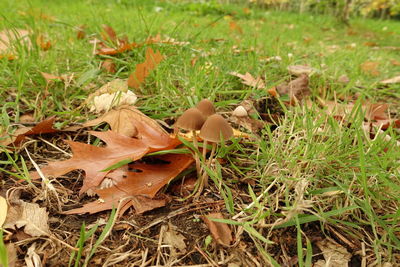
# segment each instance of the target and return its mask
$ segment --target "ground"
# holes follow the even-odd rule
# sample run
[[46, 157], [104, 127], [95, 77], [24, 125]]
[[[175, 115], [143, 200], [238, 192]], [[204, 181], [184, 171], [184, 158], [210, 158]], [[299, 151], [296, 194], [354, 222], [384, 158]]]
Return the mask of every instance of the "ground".
[[[214, 178], [199, 199], [183, 199], [177, 188], [183, 179], [194, 178], [195, 172], [187, 173], [161, 190], [171, 200], [166, 206], [138, 215], [131, 208], [115, 220], [112, 229], [99, 246], [95, 245], [110, 218], [110, 210], [88, 215], [66, 215], [61, 213], [97, 198], [78, 194], [82, 184], [83, 173], [75, 171], [53, 180], [60, 198], [42, 195], [45, 185], [36, 181], [31, 184], [20, 180], [26, 173], [23, 168], [34, 169], [26, 151], [42, 167], [46, 162], [69, 158], [63, 151], [71, 153], [64, 139], [94, 143], [86, 131], [62, 132], [31, 137], [23, 146], [12, 152], [0, 154], [0, 196], [17, 192], [24, 201], [38, 204], [49, 213], [49, 226], [53, 237], [32, 238], [22, 231], [10, 230], [4, 233], [5, 244], [14, 243], [17, 247], [16, 266], [24, 266], [27, 250], [35, 243], [35, 250], [44, 266], [80, 266], [96, 246], [88, 266], [145, 266], [158, 265], [181, 266], [187, 265], [208, 266], [308, 266], [327, 259], [324, 241], [344, 251], [340, 256], [347, 259], [350, 266], [400, 266], [400, 218], [398, 208], [400, 201], [400, 134], [395, 124], [378, 131], [365, 131], [365, 125], [371, 122], [364, 107], [375, 103], [388, 104], [387, 116], [398, 119], [400, 115], [400, 83], [382, 85], [380, 81], [400, 75], [400, 22], [352, 18], [348, 27], [332, 17], [265, 10], [248, 4], [193, 3], [185, 1], [20, 1], [5, 0], [0, 2], [0, 30], [15, 28], [32, 30], [35, 42], [41, 36], [52, 44], [48, 50], [40, 40], [29, 49], [19, 46], [15, 59], [0, 58], [0, 100], [2, 112], [0, 133], [10, 132], [22, 125], [31, 126], [55, 114], [57, 129], [77, 124], [99, 117], [83, 104], [86, 98], [102, 85], [117, 78], [126, 79], [144, 59], [149, 46], [166, 57], [150, 74], [143, 85], [134, 91], [138, 97], [137, 107], [148, 116], [171, 126], [180, 114], [203, 98], [212, 100], [221, 114], [228, 118], [237, 105], [246, 100], [256, 107], [252, 117], [262, 124], [261, 129], [248, 129], [236, 121], [231, 121], [234, 128], [247, 133], [247, 137], [236, 138], [218, 149], [218, 160], [213, 163]], [[120, 37], [124, 35], [138, 44], [159, 33], [162, 39], [173, 38], [175, 43], [159, 43], [148, 44], [114, 56], [93, 54], [94, 44], [88, 41], [100, 37], [104, 25], [110, 25]], [[308, 87], [309, 94], [291, 106], [286, 95], [277, 99], [267, 90], [293, 78], [287, 68], [294, 65], [307, 65], [313, 68]], [[232, 230], [235, 239], [228, 247], [214, 241], [202, 217], [213, 212], [221, 212]], [[263, 80], [265, 87], [247, 86], [230, 72], [248, 73]], [[185, 248], [180, 250], [162, 242], [166, 232], [184, 236]], [[328, 112], [323, 107], [333, 102], [352, 107], [350, 116]], [[40, 72], [72, 77], [70, 82], [58, 81], [47, 83]], [[100, 67], [104, 59], [112, 59], [117, 72], [111, 74]], [[83, 238], [83, 256], [79, 263], [70, 247], [79, 247], [79, 238]], [[98, 224], [93, 236], [85, 238], [81, 230], [83, 222], [87, 232]], [[80, 26], [84, 24], [85, 39], [76, 38]], [[29, 116], [34, 122], [23, 122], [23, 116]]]

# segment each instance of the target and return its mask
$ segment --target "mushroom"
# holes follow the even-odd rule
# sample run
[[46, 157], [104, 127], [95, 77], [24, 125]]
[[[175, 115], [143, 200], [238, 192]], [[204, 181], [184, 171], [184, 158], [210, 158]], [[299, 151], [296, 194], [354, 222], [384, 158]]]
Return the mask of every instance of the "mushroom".
[[205, 121], [205, 118], [201, 112], [196, 108], [191, 108], [187, 110], [178, 118], [178, 119], [175, 125], [178, 128], [191, 131], [192, 133], [192, 138], [193, 144], [196, 150], [194, 153], [194, 155], [196, 163], [196, 168], [198, 176], [200, 176], [200, 162], [199, 157], [197, 152], [198, 150], [198, 145], [196, 133], [197, 130], [200, 130]]
[[206, 117], [208, 117], [214, 114], [215, 114], [215, 108], [213, 104], [210, 100], [206, 99], [202, 99], [196, 106], [196, 108], [201, 111], [202, 114]]
[[[211, 165], [212, 159], [214, 155], [216, 148], [217, 143], [221, 142], [221, 140], [227, 140], [233, 136], [233, 130], [229, 123], [219, 114], [215, 114], [208, 117], [201, 128], [199, 136], [204, 140], [203, 156], [205, 160], [205, 151], [207, 146], [207, 142], [212, 142], [212, 148], [207, 165], [209, 168]], [[201, 183], [199, 193], [202, 191], [203, 187], [208, 184], [208, 178], [207, 173], [205, 170], [201, 178]]]

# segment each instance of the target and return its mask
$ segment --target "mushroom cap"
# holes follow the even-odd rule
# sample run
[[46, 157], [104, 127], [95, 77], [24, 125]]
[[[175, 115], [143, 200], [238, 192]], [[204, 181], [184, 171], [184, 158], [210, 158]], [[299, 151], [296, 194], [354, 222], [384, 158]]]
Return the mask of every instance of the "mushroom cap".
[[196, 106], [196, 108], [206, 117], [210, 116], [214, 114], [215, 114], [215, 108], [213, 104], [210, 100], [206, 99], [202, 99]]
[[233, 116], [242, 117], [246, 117], [248, 114], [246, 110], [243, 106], [239, 105], [241, 106], [236, 107], [234, 111], [232, 113]]
[[183, 129], [188, 130], [200, 130], [205, 121], [205, 118], [201, 112], [196, 108], [191, 108], [187, 110], [177, 119], [176, 126]]
[[219, 114], [216, 114], [209, 116], [201, 128], [199, 136], [206, 141], [215, 142], [217, 143], [221, 141], [221, 136], [222, 136], [224, 140], [228, 140], [229, 138], [233, 136], [233, 130], [229, 123], [220, 115]]

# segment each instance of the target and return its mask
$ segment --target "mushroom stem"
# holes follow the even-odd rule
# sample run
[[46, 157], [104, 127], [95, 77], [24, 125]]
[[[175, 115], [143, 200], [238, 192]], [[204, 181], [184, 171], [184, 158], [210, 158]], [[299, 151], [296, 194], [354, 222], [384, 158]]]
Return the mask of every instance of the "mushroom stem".
[[[215, 153], [216, 147], [216, 143], [213, 143], [212, 145], [212, 149], [207, 163], [207, 167], [210, 168], [211, 166], [212, 161]], [[209, 177], [206, 171], [207, 170], [205, 170], [202, 177], [202, 181], [203, 187], [209, 186], [208, 185], [208, 177]]]
[[196, 165], [197, 177], [200, 178], [201, 176], [201, 170], [200, 165], [199, 152], [197, 138], [196, 131], [194, 130], [192, 130], [192, 134], [194, 149], [195, 147], [194, 156]]

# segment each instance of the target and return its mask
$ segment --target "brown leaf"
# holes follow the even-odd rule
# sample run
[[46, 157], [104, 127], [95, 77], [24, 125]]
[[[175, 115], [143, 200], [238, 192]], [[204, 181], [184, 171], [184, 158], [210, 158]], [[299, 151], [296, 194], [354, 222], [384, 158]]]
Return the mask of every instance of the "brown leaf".
[[15, 59], [16, 55], [15, 54], [16, 52], [13, 46], [14, 44], [18, 43], [22, 45], [26, 45], [29, 49], [31, 45], [31, 43], [29, 37], [29, 31], [21, 29], [7, 29], [0, 32], [0, 59], [5, 57], [11, 60]]
[[46, 83], [50, 83], [50, 82], [59, 80], [63, 81], [65, 78], [66, 77], [54, 75], [49, 73], [41, 72], [40, 72], [43, 77], [46, 81]]
[[117, 35], [115, 31], [111, 26], [107, 25], [103, 25], [103, 32], [101, 34], [103, 39], [106, 40], [108, 39], [109, 40], [112, 42], [116, 43], [118, 39], [117, 40]]
[[146, 77], [150, 74], [150, 71], [154, 69], [164, 58], [158, 50], [155, 54], [152, 48], [147, 48], [145, 58], [146, 58], [144, 62], [136, 65], [136, 69], [135, 72], [130, 75], [128, 79], [128, 86], [137, 89], [139, 89], [140, 85], [144, 82]]
[[177, 231], [177, 227], [169, 223], [168, 225], [168, 229], [164, 232], [163, 237], [163, 244], [168, 246], [169, 247], [171, 252], [170, 252], [173, 257], [177, 257], [176, 256], [186, 252], [186, 245], [184, 241], [185, 237]]
[[102, 63], [101, 68], [103, 69], [107, 72], [112, 74], [116, 73], [116, 66], [112, 59], [107, 59]]
[[134, 48], [139, 47], [139, 45], [134, 42], [132, 43], [128, 43], [122, 42], [124, 43], [120, 43], [120, 45], [116, 48], [111, 48], [106, 46], [98, 49], [96, 53], [96, 54], [101, 55], [116, 55], [133, 49]]
[[276, 86], [276, 88], [277, 92], [281, 95], [286, 94], [288, 94], [290, 98], [290, 101], [301, 100], [304, 96], [309, 94], [309, 89], [308, 87], [309, 83], [309, 79], [308, 75], [304, 74], [302, 74], [302, 75], [294, 80], [293, 80], [287, 84], [283, 84]]
[[220, 244], [226, 246], [230, 246], [230, 245], [233, 240], [233, 238], [232, 233], [230, 227], [225, 223], [217, 222], [210, 220], [213, 219], [224, 219], [222, 214], [220, 213], [212, 213], [208, 215], [203, 217], [203, 219], [207, 225], [214, 239]]
[[[65, 141], [70, 145], [73, 152], [73, 157], [69, 160], [52, 162], [42, 168], [43, 175], [49, 175], [57, 177], [73, 170], [80, 169], [84, 170], [86, 175], [80, 193], [86, 192], [90, 188], [97, 187], [108, 173], [101, 171], [104, 169], [123, 160], [129, 159], [133, 161], [142, 158], [146, 153], [173, 148], [181, 143], [178, 139], [170, 137], [156, 122], [133, 107], [124, 106], [117, 110], [112, 110], [101, 117], [95, 120], [88, 122], [84, 126], [92, 126], [105, 121], [111, 124], [114, 129], [120, 127], [124, 124], [132, 125], [137, 131], [136, 138], [131, 138], [117, 133], [113, 131], [101, 132], [89, 132], [104, 141], [108, 145], [104, 147], [99, 147], [77, 142], [69, 141]], [[32, 178], [38, 178], [39, 176], [37, 172], [32, 172]]]
[[373, 76], [378, 76], [380, 73], [377, 68], [378, 68], [379, 62], [369, 61], [363, 62], [360, 66], [362, 70], [363, 71], [368, 74], [372, 75]]
[[321, 241], [318, 241], [316, 244], [321, 251], [325, 259], [326, 263], [324, 266], [328, 265], [327, 263], [329, 262], [329, 266], [341, 266], [345, 267], [349, 266], [349, 262], [351, 259], [352, 255], [342, 246], [331, 239], [325, 239]]
[[54, 133], [58, 131], [52, 127], [55, 120], [54, 116], [44, 120], [33, 127], [25, 127], [17, 129], [13, 134], [2, 136], [0, 139], [0, 145], [5, 146], [13, 145], [16, 146], [20, 145], [20, 143], [24, 140], [26, 136], [39, 134], [50, 133]]
[[242, 29], [235, 21], [231, 20], [229, 23], [229, 28], [231, 32], [237, 31], [238, 33], [243, 34], [243, 30]]
[[32, 236], [39, 236], [48, 235], [50, 232], [48, 225], [48, 214], [45, 208], [40, 208], [38, 204], [34, 203], [28, 203], [19, 199], [17, 200], [13, 200], [10, 205], [6, 220], [3, 227], [13, 229], [24, 227], [24, 232]]
[[259, 77], [256, 78], [251, 75], [250, 73], [246, 72], [244, 75], [236, 72], [230, 72], [231, 75], [238, 77], [241, 79], [242, 79], [242, 83], [249, 86], [254, 87], [258, 89], [262, 89], [265, 88], [265, 85], [263, 80]]
[[49, 50], [50, 49], [52, 45], [50, 41], [45, 38], [42, 34], [39, 34], [36, 39], [36, 44], [37, 44], [39, 48], [45, 51]]
[[400, 83], [400, 75], [398, 76], [396, 76], [392, 78], [383, 80], [384, 81], [380, 81], [381, 84], [393, 84]]
[[67, 214], [84, 213], [94, 213], [105, 210], [111, 209], [117, 206], [119, 201], [124, 198], [135, 196], [134, 200], [125, 200], [128, 206], [133, 206], [138, 214], [149, 210], [165, 205], [166, 199], [154, 199], [157, 192], [191, 164], [193, 161], [193, 156], [184, 154], [166, 154], [155, 158], [163, 162], [152, 164], [135, 162], [112, 171], [107, 176], [115, 182], [114, 186], [103, 189], [96, 189], [95, 191], [99, 196], [102, 201], [97, 201], [86, 204], [81, 208], [71, 210], [66, 212]]
[[86, 25], [82, 25], [78, 27], [77, 30], [77, 39], [80, 40], [85, 38], [86, 37], [86, 33], [85, 31]]
[[112, 130], [118, 133], [124, 134], [135, 133], [134, 136], [140, 139], [149, 146], [156, 149], [165, 149], [174, 147], [178, 144], [176, 139], [171, 139], [168, 133], [161, 128], [158, 123], [144, 114], [134, 107], [130, 106], [122, 106], [113, 110], [112, 110], [98, 118], [94, 120], [84, 123], [84, 127], [94, 126], [102, 122], [106, 122], [110, 125]]
[[[85, 171], [85, 178], [80, 193], [86, 192], [90, 188], [98, 186], [107, 174], [107, 172], [103, 172], [102, 170], [123, 160], [131, 159], [132, 160], [136, 160], [142, 158], [151, 148], [141, 140], [127, 137], [111, 131], [103, 132], [96, 132], [92, 131], [90, 133], [107, 143], [107, 147], [99, 147], [83, 143], [70, 141], [66, 141], [70, 146], [73, 153], [73, 157], [67, 160], [51, 162], [46, 166], [41, 169], [44, 175], [49, 176], [58, 177], [69, 172], [77, 169], [81, 169]], [[31, 174], [32, 179], [36, 179], [40, 177], [36, 171]]]
[[390, 61], [393, 66], [400, 66], [400, 61], [398, 61], [393, 59], [391, 60]]
[[287, 67], [288, 71], [291, 75], [300, 76], [304, 74], [309, 75], [316, 70], [307, 65], [292, 65]]

